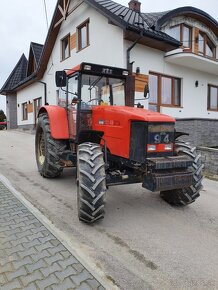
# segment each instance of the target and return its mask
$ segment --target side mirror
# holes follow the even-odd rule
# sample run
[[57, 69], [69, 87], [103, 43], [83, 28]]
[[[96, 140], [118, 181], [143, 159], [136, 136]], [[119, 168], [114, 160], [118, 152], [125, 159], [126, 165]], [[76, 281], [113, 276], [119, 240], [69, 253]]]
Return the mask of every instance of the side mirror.
[[144, 88], [144, 98], [147, 99], [149, 98], [148, 93], [149, 95], [149, 87], [147, 83]]
[[66, 87], [67, 81], [67, 76], [65, 71], [56, 71], [55, 78], [57, 88], [58, 87]]

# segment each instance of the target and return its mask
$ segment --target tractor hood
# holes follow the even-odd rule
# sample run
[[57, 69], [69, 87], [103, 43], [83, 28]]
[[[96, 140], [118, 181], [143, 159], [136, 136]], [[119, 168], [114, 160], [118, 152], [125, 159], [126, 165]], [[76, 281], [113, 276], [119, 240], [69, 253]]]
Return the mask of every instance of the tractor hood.
[[175, 119], [167, 115], [162, 114], [141, 108], [137, 108], [124, 106], [96, 106], [94, 107], [93, 108], [93, 114], [94, 116], [98, 116], [102, 119], [106, 118], [108, 120], [114, 120], [114, 118], [117, 120], [135, 120], [149, 122], [170, 122], [175, 123]]

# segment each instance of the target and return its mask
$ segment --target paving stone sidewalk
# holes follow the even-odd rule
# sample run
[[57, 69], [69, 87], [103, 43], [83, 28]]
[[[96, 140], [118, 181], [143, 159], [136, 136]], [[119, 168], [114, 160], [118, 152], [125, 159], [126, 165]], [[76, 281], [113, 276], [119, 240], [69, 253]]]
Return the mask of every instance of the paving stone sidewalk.
[[61, 243], [58, 239], [54, 237], [51, 233], [0, 181], [0, 290], [25, 289], [33, 290], [52, 289], [63, 290], [67, 289], [86, 290], [101, 290], [105, 289]]

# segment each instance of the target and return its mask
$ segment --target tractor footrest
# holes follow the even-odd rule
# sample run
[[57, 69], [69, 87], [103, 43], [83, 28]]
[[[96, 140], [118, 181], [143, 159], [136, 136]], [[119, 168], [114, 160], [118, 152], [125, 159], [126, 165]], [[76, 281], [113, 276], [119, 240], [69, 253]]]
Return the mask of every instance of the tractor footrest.
[[148, 158], [149, 166], [150, 164], [153, 168], [154, 169], [158, 170], [165, 169], [184, 168], [186, 168], [192, 166], [193, 160], [192, 161], [189, 157], [183, 156], [172, 156], [170, 157], [164, 157], [152, 158]]
[[142, 186], [147, 189], [154, 192], [155, 191], [163, 191], [177, 189], [185, 188], [191, 186], [193, 183], [193, 172], [187, 171], [187, 172], [167, 173], [168, 174], [158, 173], [151, 173], [145, 176]]

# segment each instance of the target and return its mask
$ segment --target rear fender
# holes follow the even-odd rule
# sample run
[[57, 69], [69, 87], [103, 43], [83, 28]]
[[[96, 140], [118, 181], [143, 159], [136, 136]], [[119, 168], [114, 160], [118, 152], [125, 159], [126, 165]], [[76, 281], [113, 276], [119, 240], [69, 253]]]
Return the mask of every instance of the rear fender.
[[69, 139], [69, 132], [67, 116], [66, 110], [63, 108], [62, 107], [49, 105], [50, 106], [45, 106], [41, 107], [38, 113], [38, 117], [42, 114], [46, 113], [48, 116], [49, 117], [51, 134], [52, 138], [57, 139]]

